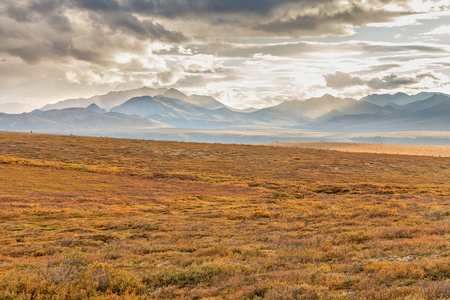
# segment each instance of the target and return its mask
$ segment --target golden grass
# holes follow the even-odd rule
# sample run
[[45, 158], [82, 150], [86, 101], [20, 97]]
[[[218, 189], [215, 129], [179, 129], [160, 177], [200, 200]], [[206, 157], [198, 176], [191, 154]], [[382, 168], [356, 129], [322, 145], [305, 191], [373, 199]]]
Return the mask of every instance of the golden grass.
[[385, 154], [408, 155], [425, 156], [446, 157], [450, 157], [450, 146], [434, 146], [412, 145], [399, 145], [377, 144], [347, 143], [323, 142], [282, 142], [280, 143], [274, 143], [262, 144], [269, 146], [290, 147], [312, 149], [331, 150], [355, 153], [372, 153]]
[[167, 142], [28, 134], [0, 133], [0, 299], [351, 299], [448, 299], [450, 289], [450, 158], [379, 155], [292, 148]]

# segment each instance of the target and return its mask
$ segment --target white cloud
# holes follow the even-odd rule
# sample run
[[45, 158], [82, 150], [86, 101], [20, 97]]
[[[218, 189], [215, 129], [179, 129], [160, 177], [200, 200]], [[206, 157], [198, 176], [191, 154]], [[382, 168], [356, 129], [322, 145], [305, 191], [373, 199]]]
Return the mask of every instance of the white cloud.
[[450, 35], [450, 25], [442, 25], [444, 26], [440, 26], [428, 32], [423, 34], [424, 35]]

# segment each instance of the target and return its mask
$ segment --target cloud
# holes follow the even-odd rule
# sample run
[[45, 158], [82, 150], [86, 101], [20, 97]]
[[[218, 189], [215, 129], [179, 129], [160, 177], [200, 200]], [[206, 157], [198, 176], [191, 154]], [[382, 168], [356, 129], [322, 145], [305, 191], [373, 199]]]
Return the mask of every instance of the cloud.
[[390, 74], [392, 75], [388, 75], [381, 78], [374, 78], [370, 80], [366, 83], [370, 88], [378, 90], [381, 89], [394, 89], [402, 86], [414, 84], [420, 81], [418, 78], [414, 77], [399, 77], [394, 74]]
[[361, 78], [357, 77], [353, 77], [349, 74], [337, 71], [335, 74], [332, 74], [324, 75], [326, 82], [327, 87], [336, 88], [338, 89], [357, 85], [363, 85], [365, 84], [363, 80]]
[[13, 20], [19, 23], [32, 23], [34, 24], [43, 22], [60, 32], [69, 32], [71, 29], [70, 23], [68, 19], [64, 14], [63, 0], [36, 0], [32, 1], [16, 1], [16, 2], [7, 4], [3, 11], [3, 13]]
[[405, 86], [419, 83], [425, 78], [430, 78], [436, 80], [440, 80], [436, 76], [430, 73], [426, 73], [422, 74], [418, 74], [414, 77], [400, 77], [394, 74], [389, 75], [382, 78], [374, 78], [367, 82], [368, 86], [373, 89], [393, 89]]
[[132, 34], [141, 39], [146, 39], [155, 41], [159, 41], [171, 43], [180, 43], [185, 42], [188, 40], [186, 36], [180, 32], [167, 30], [163, 25], [146, 20], [140, 20], [132, 14], [124, 13], [115, 13], [99, 17], [114, 31], [121, 31], [125, 33]]
[[378, 65], [370, 67], [367, 71], [361, 72], [359, 73], [368, 73], [381, 72], [388, 71], [388, 70], [401, 67], [401, 65], [399, 64], [380, 64], [382, 65]]
[[184, 82], [188, 78], [194, 77], [198, 79], [207, 75], [219, 73], [227, 73], [221, 62], [214, 57], [210, 55], [194, 55], [172, 66], [169, 70], [165, 70], [158, 73], [156, 78], [157, 80], [152, 84], [156, 87], [174, 85], [178, 83], [183, 80]]
[[73, 3], [79, 7], [87, 10], [96, 11], [116, 11], [120, 9], [121, 7], [117, 1], [115, 0], [74, 0]]
[[66, 59], [87, 60], [97, 64], [104, 64], [114, 56], [116, 52], [128, 48], [140, 51], [149, 43], [160, 41], [166, 43], [181, 43], [187, 41], [187, 37], [179, 31], [169, 30], [159, 23], [146, 18], [139, 18], [131, 12], [123, 9], [117, 1], [103, 0], [19, 0], [5, 4], [0, 4], [0, 51], [22, 58], [26, 63], [36, 64], [43, 60], [61, 61]]
[[157, 82], [153, 83], [157, 86], [164, 86], [173, 85], [181, 79], [185, 77], [186, 75], [185, 71], [181, 65], [175, 65], [170, 69], [166, 71], [161, 72], [157, 74]]
[[353, 2], [346, 5], [343, 3], [338, 3], [331, 2], [319, 8], [300, 10], [293, 16], [281, 15], [277, 20], [256, 25], [255, 29], [278, 34], [286, 34], [295, 36], [310, 35], [340, 35], [351, 34], [354, 27], [374, 22], [384, 22], [392, 20], [396, 17], [409, 12], [403, 12], [389, 11], [383, 8], [376, 9], [362, 5]]
[[311, 0], [307, 1], [283, 0], [257, 0], [204, 0], [200, 1], [184, 0], [167, 0], [163, 1], [157, 0], [129, 0], [128, 5], [133, 11], [146, 12], [144, 13], [172, 18], [175, 17], [183, 17], [195, 15], [200, 16], [215, 14], [227, 15], [236, 13], [240, 14], [265, 15], [269, 13], [276, 8], [288, 3], [299, 2], [312, 2]]
[[[6, 15], [18, 22], [35, 22], [40, 19], [45, 19], [48, 24], [65, 31], [70, 29], [70, 16], [75, 10], [86, 15], [82, 19], [89, 21], [85, 26], [101, 27], [106, 25], [112, 30], [122, 30], [141, 38], [177, 43], [185, 42], [190, 35], [199, 40], [216, 39], [219, 35], [227, 38], [231, 36], [239, 37], [278, 36], [282, 34], [292, 37], [297, 37], [303, 34], [317, 36], [346, 34], [351, 32], [352, 28], [369, 23], [389, 21], [398, 16], [413, 13], [409, 8], [393, 11], [386, 8], [385, 1], [376, 0], [371, 7], [363, 1], [309, 0], [196, 0], [94, 0], [19, 0], [4, 7]], [[389, 1], [403, 4], [403, 0]]]
[[377, 90], [385, 90], [394, 89], [398, 88], [419, 83], [426, 78], [430, 78], [437, 81], [440, 81], [440, 78], [430, 72], [417, 74], [416, 76], [412, 77], [405, 76], [401, 77], [395, 74], [391, 74], [380, 78], [376, 77], [369, 80], [364, 80], [359, 77], [355, 76], [351, 76], [350, 74], [337, 71], [335, 74], [329, 74], [323, 76], [326, 82], [326, 86], [332, 88], [337, 89], [341, 89], [353, 86], [360, 86], [364, 85], [372, 89]]
[[[372, 22], [383, 22], [411, 12], [402, 0], [391, 1], [403, 6], [397, 11], [390, 11], [384, 0], [375, 0], [373, 5], [368, 5], [365, 1], [309, 0], [164, 0], [19, 0], [0, 5], [0, 36], [2, 43], [0, 50], [22, 58], [26, 63], [35, 64], [44, 59], [60, 60], [70, 58], [105, 65], [119, 52], [135, 50], [137, 54], [150, 43], [160, 42], [173, 45], [180, 45], [191, 42], [202, 47], [209, 54], [227, 56], [253, 57], [255, 53], [292, 56], [316, 49], [321, 46], [304, 43], [285, 45], [271, 45], [234, 48], [227, 48], [226, 40], [238, 38], [269, 37], [277, 37], [281, 35], [289, 37], [340, 35], [351, 33], [354, 28]], [[410, 51], [442, 51], [442, 49], [425, 46], [416, 46]], [[381, 47], [366, 45], [366, 51], [382, 51]], [[207, 48], [211, 40], [220, 40], [220, 42]], [[391, 51], [402, 51], [398, 48]]]
[[450, 32], [450, 25], [442, 25], [428, 32], [423, 34], [424, 35], [448, 35]]

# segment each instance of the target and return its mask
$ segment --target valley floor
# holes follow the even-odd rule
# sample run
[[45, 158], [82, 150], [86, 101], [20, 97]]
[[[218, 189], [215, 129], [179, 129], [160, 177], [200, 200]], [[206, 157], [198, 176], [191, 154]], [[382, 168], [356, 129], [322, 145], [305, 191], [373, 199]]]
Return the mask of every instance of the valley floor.
[[450, 295], [450, 158], [340, 152], [310, 149], [239, 145], [165, 142], [138, 140], [31, 134], [0, 133], [0, 299], [412, 299], [448, 299]]

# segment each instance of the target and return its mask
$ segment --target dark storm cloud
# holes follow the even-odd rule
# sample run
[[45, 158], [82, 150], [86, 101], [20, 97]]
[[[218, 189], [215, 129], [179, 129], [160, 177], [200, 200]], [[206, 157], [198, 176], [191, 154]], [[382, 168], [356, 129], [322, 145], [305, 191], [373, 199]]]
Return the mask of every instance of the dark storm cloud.
[[[199, 47], [199, 53], [209, 54], [226, 57], [237, 57], [252, 58], [256, 54], [267, 54], [275, 56], [297, 57], [323, 49], [327, 47], [336, 49], [336, 44], [325, 45], [305, 43], [248, 45], [237, 46], [226, 42], [232, 39], [260, 37], [264, 38], [277, 37], [281, 35], [289, 37], [339, 35], [346, 33], [354, 26], [360, 26], [369, 22], [385, 22], [405, 13], [384, 11], [380, 5], [383, 0], [374, 0], [370, 6], [360, 1], [353, 1], [349, 4], [343, 4], [336, 0], [18, 0], [0, 4], [0, 50], [19, 57], [29, 63], [36, 63], [43, 59], [59, 59], [69, 57], [102, 65], [113, 60], [118, 52], [128, 52], [141, 54], [146, 45], [156, 42], [178, 45], [189, 41]], [[343, 44], [338, 51], [358, 47], [367, 52], [408, 51], [431, 52], [444, 52], [439, 48], [424, 46], [380, 46], [367, 44], [349, 45]], [[403, 3], [403, 0], [396, 0], [389, 3]], [[210, 44], [210, 40], [215, 40], [216, 44]]]
[[74, 48], [70, 40], [60, 39], [55, 39], [54, 41], [46, 43], [35, 43], [20, 47], [6, 49], [6, 52], [14, 56], [18, 56], [26, 62], [31, 64], [35, 64], [39, 62], [44, 58], [52, 57], [52, 59], [68, 57], [69, 56], [81, 61], [85, 61], [101, 63], [104, 62], [104, 56], [99, 52]]
[[392, 20], [402, 14], [398, 12], [392, 12], [381, 9], [376, 9], [368, 8], [364, 6], [360, 6], [355, 3], [346, 7], [324, 9], [320, 11], [313, 11], [305, 13], [301, 12], [296, 17], [279, 20], [263, 24], [258, 24], [253, 28], [260, 30], [280, 34], [295, 34], [297, 32], [316, 35], [327, 34], [343, 34], [347, 33], [348, 25], [355, 26], [359, 26], [373, 22], [384, 22]]
[[347, 87], [361, 85], [365, 85], [375, 90], [389, 89], [393, 89], [401, 87], [419, 83], [422, 79], [426, 78], [430, 78], [434, 80], [441, 80], [434, 75], [430, 73], [418, 74], [413, 77], [406, 77], [408, 76], [400, 77], [396, 74], [392, 74], [379, 78], [378, 77], [368, 80], [364, 80], [359, 77], [355, 76], [351, 76], [350, 74], [337, 71], [335, 74], [330, 74], [322, 76], [325, 78], [327, 87], [329, 87], [337, 89], [341, 89]]
[[48, 56], [50, 53], [49, 48], [43, 45], [42, 45], [36, 44], [38, 45], [28, 45], [23, 47], [17, 48], [12, 48], [7, 50], [7, 51], [10, 55], [17, 56], [24, 60], [26, 62], [32, 64], [34, 64], [40, 61], [43, 56]]
[[117, 1], [113, 0], [73, 0], [73, 3], [77, 6], [84, 9], [94, 11], [116, 11], [121, 9], [122, 8]]
[[35, 0], [33, 1], [17, 1], [13, 3], [8, 3], [6, 6], [6, 14], [13, 19], [19, 22], [25, 22], [36, 21], [36, 17], [46, 17], [55, 13], [61, 13], [65, 6], [66, 2], [65, 0]]
[[[144, 30], [151, 38], [158, 39], [170, 32], [163, 25], [150, 21], [146, 23], [132, 19], [138, 15], [152, 19], [160, 17], [172, 19], [184, 19], [194, 21], [202, 21], [212, 26], [225, 24], [250, 31], [255, 30], [273, 35], [284, 34], [288, 36], [298, 36], [299, 32], [306, 31], [310, 34], [315, 35], [340, 34], [345, 33], [349, 25], [358, 26], [372, 22], [382, 22], [390, 20], [394, 17], [403, 14], [398, 12], [389, 12], [382, 9], [371, 9], [357, 1], [353, 1], [351, 5], [340, 4], [334, 0], [124, 0], [120, 1], [114, 0], [34, 0], [30, 1], [24, 0], [16, 3], [8, 4], [6, 11], [9, 16], [19, 22], [28, 22], [33, 21], [36, 15], [44, 15], [52, 20], [48, 21], [62, 29], [67, 30], [69, 22], [65, 21], [63, 11], [70, 8], [97, 14], [97, 20], [108, 19], [119, 14], [121, 21], [129, 30], [141, 36]], [[166, 41], [170, 40], [172, 35], [175, 43], [186, 40], [182, 36], [186, 28], [179, 28], [180, 32], [176, 31], [170, 34]], [[401, 3], [402, 0], [391, 1]], [[374, 1], [374, 6], [380, 2]], [[53, 13], [59, 13], [55, 17]], [[155, 36], [151, 35], [156, 32]]]
[[130, 34], [133, 34], [142, 39], [151, 39], [165, 42], [174, 43], [179, 43], [187, 41], [187, 37], [180, 32], [176, 32], [167, 30], [164, 26], [158, 23], [154, 23], [149, 21], [141, 21], [137, 18], [131, 14], [123, 13], [118, 13], [105, 16], [102, 16], [102, 20], [106, 22], [112, 30], [120, 30]]
[[6, 9], [6, 14], [11, 18], [19, 22], [27, 22], [31, 21], [31, 17], [32, 11], [28, 10], [28, 8], [23, 6], [21, 6], [14, 4], [9, 4]]
[[[248, 31], [263, 32], [267, 35], [277, 35], [281, 34], [298, 37], [304, 34], [316, 36], [329, 35], [340, 35], [348, 33], [348, 29], [354, 26], [360, 26], [372, 22], [385, 22], [409, 12], [397, 12], [387, 11], [381, 8], [372, 8], [360, 1], [353, 1], [347, 5], [335, 0], [124, 0], [120, 2], [113, 0], [72, 0], [73, 5], [86, 10], [102, 13], [117, 11], [137, 14], [149, 17], [159, 17], [173, 19], [200, 20], [211, 26], [230, 25], [234, 27], [240, 27]], [[380, 1], [374, 0], [372, 6], [379, 7]], [[389, 1], [402, 4], [403, 0]], [[222, 32], [224, 36], [228, 32]]]
[[60, 14], [54, 14], [47, 17], [47, 23], [48, 23], [50, 27], [59, 32], [70, 32], [72, 29], [69, 20], [64, 16]]
[[63, 13], [64, 6], [63, 5], [64, 2], [60, 0], [34, 0], [36, 1], [31, 1], [25, 4], [21, 3], [10, 3], [6, 6], [5, 13], [11, 19], [19, 23], [31, 23], [35, 24], [43, 22], [58, 32], [67, 32], [71, 31], [71, 26], [69, 20]]
[[[115, 0], [71, 0], [72, 4], [80, 8], [85, 9], [90, 11], [105, 12], [117, 11], [135, 13], [150, 16], [156, 16], [169, 18], [173, 18], [191, 16], [208, 17], [212, 15], [246, 14], [257, 15], [266, 15], [276, 8], [289, 3], [320, 3], [329, 2], [332, 0], [323, 0], [319, 1], [309, 0], [126, 0], [119, 2]], [[218, 21], [222, 20], [219, 17]]]
[[[199, 0], [195, 1], [189, 0], [129, 0], [128, 3], [129, 7], [135, 11], [140, 12], [145, 12], [149, 14], [167, 17], [177, 17], [189, 15], [231, 14], [236, 13], [249, 13], [255, 15], [263, 15], [267, 14], [278, 7], [288, 3], [310, 3], [315, 1], [309, 0], [236, 0]], [[315, 2], [330, 2], [321, 0]]]
[[[0, 4], [0, 51], [22, 58], [26, 63], [35, 64], [44, 59], [58, 60], [71, 57], [77, 60], [93, 62], [99, 64], [104, 64], [114, 56], [115, 51], [120, 50], [126, 47], [138, 52], [142, 47], [142, 41], [160, 41], [170, 43], [180, 43], [188, 40], [181, 32], [168, 30], [161, 24], [145, 19], [139, 19], [130, 12], [121, 10], [118, 2], [107, 0], [102, 1], [94, 0], [44, 0], [20, 1]], [[69, 19], [74, 10], [84, 13], [86, 18], [89, 22], [78, 23], [78, 28], [82, 33], [73, 31], [73, 25]], [[141, 45], [136, 45], [129, 37], [139, 39]], [[124, 39], [128, 40], [127, 44], [122, 43]], [[75, 43], [74, 39], [79, 39], [79, 43]]]
[[36, 1], [31, 1], [28, 7], [29, 10], [36, 12], [44, 13], [48, 13], [55, 10], [59, 8], [63, 2], [62, 0], [34, 0]]
[[127, 5], [122, 5], [118, 2], [114, 0], [73, 0], [73, 6], [84, 11], [89, 12], [89, 15], [92, 22], [97, 25], [107, 25], [111, 30], [124, 32], [124, 33], [133, 35], [138, 38], [141, 39], [153, 41], [159, 41], [171, 43], [179, 43], [187, 41], [187, 37], [182, 32], [167, 30], [162, 24], [146, 20], [138, 19], [135, 14], [142, 14], [142, 10], [133, 11], [132, 8]]

